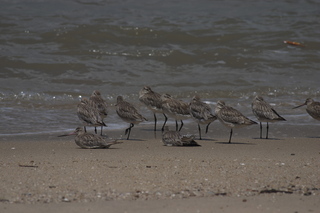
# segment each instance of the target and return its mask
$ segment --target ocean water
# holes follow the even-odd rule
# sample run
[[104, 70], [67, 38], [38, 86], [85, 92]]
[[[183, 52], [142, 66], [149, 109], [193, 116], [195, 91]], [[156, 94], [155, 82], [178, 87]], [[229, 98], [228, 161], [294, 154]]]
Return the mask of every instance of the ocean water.
[[[0, 2], [0, 135], [8, 135], [57, 133], [76, 128], [80, 123], [75, 113], [80, 97], [87, 97], [95, 90], [99, 90], [110, 105], [109, 115], [105, 120], [110, 129], [122, 129], [128, 125], [117, 117], [114, 107], [117, 95], [122, 95], [128, 101], [133, 103], [143, 115], [150, 119], [146, 124], [152, 124], [153, 116], [138, 100], [138, 92], [146, 84], [159, 93], [168, 93], [179, 99], [189, 102], [193, 95], [198, 94], [214, 108], [217, 100], [223, 100], [229, 105], [237, 109], [250, 118], [255, 119], [251, 111], [251, 103], [254, 96], [258, 94], [264, 97], [288, 121], [284, 125], [320, 125], [308, 115], [304, 108], [292, 110], [295, 105], [302, 104], [308, 96], [320, 101], [320, 3], [316, 0], [279, 1], [249, 0], [160, 0], [143, 1], [139, 0], [74, 0], [62, 1], [36, 0], [32, 1], [10, 0]], [[297, 46], [284, 43], [285, 41], [299, 42], [305, 46]]]

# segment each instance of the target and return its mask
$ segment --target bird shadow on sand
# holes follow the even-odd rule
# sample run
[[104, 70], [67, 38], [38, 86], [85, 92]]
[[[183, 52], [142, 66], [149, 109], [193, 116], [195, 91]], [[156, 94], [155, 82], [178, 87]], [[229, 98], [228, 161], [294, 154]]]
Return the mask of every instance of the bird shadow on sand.
[[177, 146], [170, 146], [164, 145], [162, 146], [169, 147], [182, 148], [188, 148], [201, 147], [201, 145], [199, 144], [197, 145], [191, 145]]
[[264, 138], [260, 138], [256, 137], [257, 138], [253, 138], [251, 139], [258, 140], [283, 140], [279, 138], [267, 138], [269, 139]]
[[320, 136], [306, 136], [306, 138], [317, 139], [319, 139], [320, 137]]
[[138, 139], [132, 138], [134, 139], [128, 138], [130, 139], [118, 139], [120, 140], [124, 143], [130, 141], [138, 141], [142, 142], [143, 141], [147, 141], [143, 139]]
[[230, 142], [232, 143], [226, 142], [215, 142], [216, 144], [220, 144], [235, 145], [258, 145], [256, 143], [252, 143], [248, 142], [249, 143], [241, 142]]
[[216, 139], [208, 138], [203, 138], [200, 140], [199, 138], [195, 138], [195, 140], [201, 143], [202, 142], [211, 142], [218, 141]]
[[116, 149], [122, 149], [118, 147], [103, 148], [85, 148], [77, 147], [78, 150], [101, 150]]

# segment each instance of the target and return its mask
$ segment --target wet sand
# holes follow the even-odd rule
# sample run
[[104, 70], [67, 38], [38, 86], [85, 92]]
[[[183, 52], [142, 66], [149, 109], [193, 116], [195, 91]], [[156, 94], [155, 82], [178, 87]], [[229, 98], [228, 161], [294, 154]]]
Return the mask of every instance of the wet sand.
[[[108, 211], [113, 212], [209, 212], [213, 209], [220, 212], [317, 212], [320, 208], [320, 140], [317, 136], [317, 126], [300, 126], [270, 125], [269, 140], [253, 138], [260, 133], [258, 126], [234, 130], [233, 143], [228, 144], [229, 130], [216, 123], [210, 128], [210, 132], [203, 137], [207, 140], [196, 140], [202, 147], [165, 147], [161, 141], [161, 132], [157, 132], [156, 139], [151, 127], [141, 125], [133, 128], [130, 140], [106, 149], [91, 150], [78, 148], [73, 137], [56, 137], [60, 134], [40, 135], [2, 136], [0, 142], [0, 163], [1, 169], [0, 212], [85, 212], [89, 211], [102, 212]], [[182, 131], [186, 133], [197, 133], [197, 126], [187, 125]], [[110, 137], [119, 138], [123, 131], [108, 132]]]

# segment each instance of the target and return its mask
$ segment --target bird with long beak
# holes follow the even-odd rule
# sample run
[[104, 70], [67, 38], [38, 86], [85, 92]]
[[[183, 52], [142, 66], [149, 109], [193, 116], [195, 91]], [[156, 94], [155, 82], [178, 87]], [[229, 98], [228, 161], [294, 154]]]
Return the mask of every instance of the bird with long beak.
[[135, 107], [130, 103], [124, 100], [122, 96], [118, 96], [117, 99], [116, 108], [116, 112], [121, 119], [126, 122], [131, 124], [130, 125], [129, 128], [128, 127], [125, 131], [125, 135], [127, 135], [127, 140], [129, 140], [129, 138], [131, 131], [135, 124], [138, 124], [144, 121], [147, 121], [147, 119], [141, 115]]
[[202, 124], [206, 125], [206, 129], [205, 133], [209, 132], [208, 131], [208, 128], [211, 123], [217, 119], [217, 118], [212, 112], [212, 110], [210, 106], [206, 103], [201, 101], [199, 96], [197, 95], [195, 95], [189, 104], [190, 112], [191, 115], [198, 124], [198, 128], [200, 140], [202, 140], [201, 133], [201, 129], [200, 124]]
[[84, 149], [106, 149], [110, 147], [112, 145], [121, 143], [123, 142], [119, 142], [116, 140], [109, 140], [105, 137], [100, 136], [96, 134], [89, 133], [84, 131], [84, 129], [80, 127], [77, 127], [75, 131], [68, 134], [66, 134], [58, 136], [59, 137], [65, 136], [76, 135], [75, 139], [75, 143], [80, 147]]
[[164, 131], [162, 134], [162, 142], [167, 146], [202, 146], [195, 141], [194, 140], [195, 136], [193, 135], [188, 135], [190, 136], [185, 135], [181, 135], [179, 131], [170, 131], [168, 126], [166, 126], [164, 127]]
[[262, 122], [266, 122], [267, 123], [266, 132], [266, 139], [268, 139], [269, 123], [269, 122], [286, 121], [283, 117], [278, 114], [269, 103], [268, 103], [260, 96], [256, 96], [253, 101], [252, 104], [252, 109], [253, 113], [259, 121], [260, 123], [260, 139], [262, 139]]
[[254, 124], [258, 124], [256, 122], [251, 120], [243, 115], [242, 113], [235, 109], [231, 107], [226, 105], [224, 101], [218, 101], [215, 109], [215, 113], [217, 117], [223, 125], [231, 129], [230, 130], [229, 143], [231, 143], [231, 140], [233, 132], [233, 128], [239, 128], [247, 126]]
[[144, 86], [139, 92], [139, 100], [146, 105], [148, 109], [149, 109], [153, 112], [154, 116], [154, 131], [156, 131], [157, 118], [156, 115], [158, 113], [162, 113], [166, 119], [166, 115], [163, 112], [162, 107], [162, 103], [161, 96], [159, 93], [155, 92], [148, 86]]
[[[91, 100], [96, 107], [98, 111], [102, 121], [103, 123], [103, 119], [108, 116], [108, 108], [107, 103], [102, 97], [100, 92], [96, 90], [94, 90], [89, 99], [90, 102]], [[101, 125], [101, 137], [102, 135], [102, 130], [104, 125]], [[97, 132], [96, 127], [95, 125], [95, 132]]]
[[[107, 126], [103, 121], [103, 119], [96, 105], [93, 101], [86, 98], [82, 98], [77, 108], [77, 113], [79, 120], [83, 123], [84, 127], [84, 131], [86, 132], [86, 126], [95, 126], [93, 127], [102, 126]], [[96, 127], [95, 129], [95, 133], [97, 133]]]
[[301, 107], [306, 105], [307, 106], [306, 110], [309, 115], [313, 118], [317, 120], [320, 120], [320, 102], [317, 102], [315, 101], [311, 98], [307, 98], [305, 102], [302, 104], [293, 108], [294, 109]]

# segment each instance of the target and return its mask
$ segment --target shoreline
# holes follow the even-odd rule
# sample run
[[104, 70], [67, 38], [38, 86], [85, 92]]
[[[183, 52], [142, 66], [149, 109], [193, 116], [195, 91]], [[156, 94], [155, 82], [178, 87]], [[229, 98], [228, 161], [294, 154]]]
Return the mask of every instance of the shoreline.
[[[293, 129], [292, 127], [278, 128], [276, 124], [271, 124], [269, 134], [273, 139], [257, 139], [249, 136], [259, 134], [259, 126], [234, 130], [233, 143], [228, 144], [229, 130], [220, 124], [211, 126], [208, 134], [203, 137], [207, 140], [196, 140], [202, 147], [165, 147], [161, 141], [161, 131], [157, 131], [157, 138], [154, 138], [152, 127], [143, 125], [136, 126], [132, 129], [130, 141], [120, 140], [124, 143], [115, 145], [108, 149], [87, 150], [79, 148], [74, 142], [74, 137], [56, 137], [61, 134], [14, 136], [0, 137], [0, 163], [2, 171], [0, 175], [3, 187], [0, 191], [0, 209], [22, 209], [26, 206], [32, 210], [35, 206], [39, 213], [44, 208], [55, 208], [61, 204], [67, 209], [77, 209], [81, 206], [99, 211], [95, 205], [100, 206], [101, 211], [110, 205], [114, 206], [114, 211], [121, 209], [128, 212], [140, 212], [137, 202], [145, 202], [145, 212], [158, 206], [165, 205], [167, 210], [179, 203], [187, 212], [190, 199], [204, 204], [200, 206], [194, 206], [205, 212], [205, 207], [213, 205], [221, 205], [216, 201], [235, 209], [243, 207], [254, 208], [261, 202], [263, 206], [278, 204], [272, 207], [296, 210], [290, 207], [293, 203], [310, 204], [301, 208], [303, 212], [320, 208], [319, 202], [320, 198], [320, 139], [315, 136], [317, 127], [310, 127]], [[183, 130], [183, 134], [198, 133], [195, 125], [186, 125]], [[113, 138], [120, 137], [125, 131], [108, 131], [109, 136]], [[295, 137], [279, 137], [288, 134], [288, 128]], [[129, 208], [121, 207], [120, 203]], [[277, 202], [275, 198], [282, 200]]]
[[[291, 137], [312, 138], [320, 138], [318, 121], [314, 121], [314, 125], [296, 125], [291, 123], [287, 123], [283, 122], [268, 123], [270, 127], [269, 132], [269, 139], [279, 139]], [[15, 140], [23, 140], [27, 137], [43, 140], [44, 137], [53, 138], [63, 134], [69, 133], [75, 130], [77, 126], [70, 128], [64, 131], [58, 131], [39, 133], [0, 134], [0, 142], [2, 141], [14, 139]], [[230, 129], [225, 127], [217, 120], [210, 125], [208, 134], [204, 134], [205, 126], [201, 125], [202, 134], [207, 140], [229, 138]], [[259, 139], [259, 123], [257, 120], [257, 124], [241, 128], [234, 128], [233, 134], [235, 137], [239, 137], [251, 139]], [[154, 128], [153, 124], [146, 124], [142, 123], [134, 126], [132, 129], [132, 133], [138, 139], [155, 139], [153, 128]], [[125, 129], [130, 125], [125, 123], [124, 128], [120, 129], [109, 129], [106, 126], [103, 130], [104, 135], [112, 138], [127, 139], [124, 135]], [[185, 123], [181, 131], [181, 134], [194, 135], [198, 138], [198, 127], [196, 122], [189, 122]], [[156, 137], [161, 139], [161, 128], [164, 121], [158, 121], [157, 126]], [[175, 123], [169, 120], [167, 123], [171, 130], [175, 130]], [[266, 123], [262, 122], [263, 130], [263, 137], [265, 137]], [[94, 133], [94, 127], [87, 127], [88, 132]], [[98, 134], [100, 131], [99, 126], [98, 128]]]

